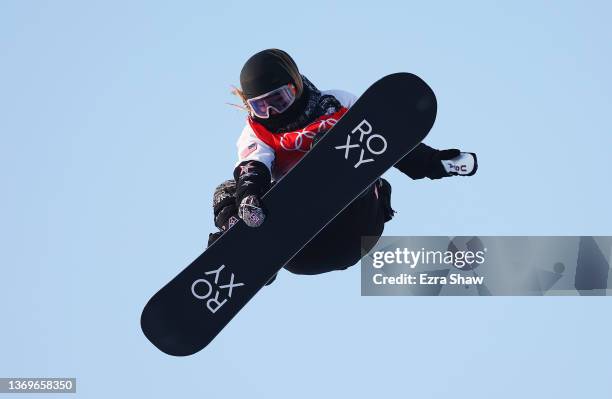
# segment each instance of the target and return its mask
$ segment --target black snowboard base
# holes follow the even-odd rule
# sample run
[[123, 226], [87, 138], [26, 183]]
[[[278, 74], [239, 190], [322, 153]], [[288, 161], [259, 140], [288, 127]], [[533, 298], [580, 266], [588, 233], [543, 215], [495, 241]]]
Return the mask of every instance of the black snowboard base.
[[[268, 211], [265, 223], [260, 228], [250, 228], [242, 222], [237, 223], [149, 300], [141, 315], [141, 326], [145, 336], [158, 348], [169, 355], [182, 356], [194, 354], [210, 343], [213, 339], [260, 289], [323, 228], [379, 177], [423, 140], [435, 122], [437, 106], [435, 95], [429, 86], [417, 76], [409, 73], [396, 73], [385, 77], [374, 83], [324, 137], [262, 198]], [[269, 248], [268, 252], [262, 255], [261, 248]]]

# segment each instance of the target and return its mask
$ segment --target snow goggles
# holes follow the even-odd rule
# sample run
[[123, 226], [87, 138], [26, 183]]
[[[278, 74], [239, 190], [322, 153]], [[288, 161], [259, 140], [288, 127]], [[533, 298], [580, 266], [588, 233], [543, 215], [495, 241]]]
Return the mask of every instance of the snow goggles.
[[279, 114], [287, 110], [296, 100], [296, 89], [294, 85], [290, 83], [282, 86], [276, 89], [256, 97], [248, 99], [246, 100], [252, 114], [260, 118], [266, 119], [270, 117], [270, 110], [272, 110]]

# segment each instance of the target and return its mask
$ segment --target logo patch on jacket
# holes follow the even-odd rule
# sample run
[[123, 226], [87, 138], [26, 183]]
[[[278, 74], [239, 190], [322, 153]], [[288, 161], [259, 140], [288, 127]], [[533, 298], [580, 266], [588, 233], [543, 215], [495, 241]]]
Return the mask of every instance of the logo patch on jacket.
[[243, 158], [247, 157], [249, 155], [254, 152], [257, 148], [257, 143], [252, 143], [240, 153], [240, 157]]
[[273, 133], [267, 130], [264, 126], [249, 118], [248, 123], [257, 137], [274, 151], [274, 162], [272, 168], [272, 176], [276, 179], [282, 176], [294, 165], [300, 160], [305, 153], [309, 151], [316, 136], [324, 134], [334, 126], [349, 109], [343, 107], [335, 113], [322, 115], [301, 129], [293, 131], [281, 133]]

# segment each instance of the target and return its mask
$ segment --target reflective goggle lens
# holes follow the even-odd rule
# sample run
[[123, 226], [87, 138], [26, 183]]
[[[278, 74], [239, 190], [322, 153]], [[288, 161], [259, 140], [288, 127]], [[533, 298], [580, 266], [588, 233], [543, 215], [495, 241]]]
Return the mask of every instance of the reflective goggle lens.
[[270, 109], [272, 109], [278, 113], [281, 113], [285, 111], [292, 105], [296, 97], [294, 85], [288, 84], [267, 93], [247, 100], [250, 109], [255, 116], [262, 118], [269, 118], [270, 114]]

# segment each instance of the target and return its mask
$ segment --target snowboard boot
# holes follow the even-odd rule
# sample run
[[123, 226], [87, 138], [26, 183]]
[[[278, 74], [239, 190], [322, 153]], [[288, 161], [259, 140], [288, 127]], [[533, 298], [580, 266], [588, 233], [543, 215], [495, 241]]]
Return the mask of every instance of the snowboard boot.
[[391, 220], [395, 214], [395, 210], [391, 206], [391, 196], [392, 188], [390, 184], [386, 179], [380, 178], [377, 184], [376, 182], [379, 196], [379, 200], [382, 202], [382, 206], [384, 214], [384, 219], [385, 223]]

